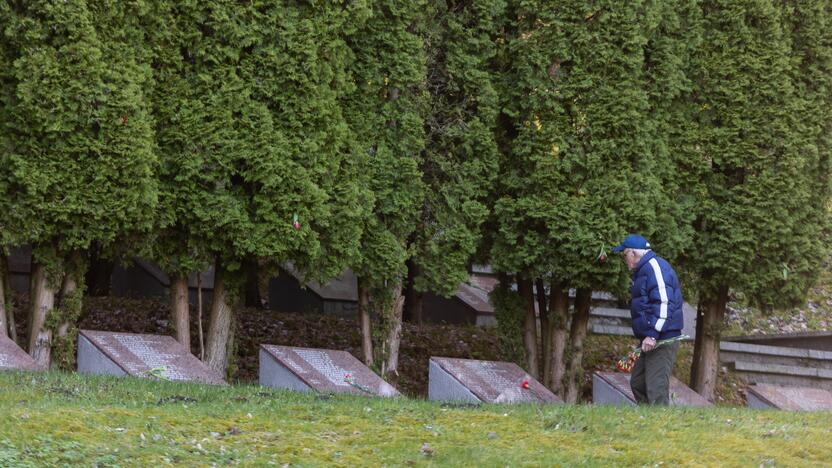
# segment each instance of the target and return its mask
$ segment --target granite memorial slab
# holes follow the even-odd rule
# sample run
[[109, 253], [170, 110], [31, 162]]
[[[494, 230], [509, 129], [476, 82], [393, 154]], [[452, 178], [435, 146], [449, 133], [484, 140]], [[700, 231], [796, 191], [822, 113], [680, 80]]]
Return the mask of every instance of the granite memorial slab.
[[521, 368], [514, 363], [439, 357], [431, 357], [429, 363], [429, 400], [466, 402], [473, 403], [562, 403], [562, 400], [533, 378]]
[[148, 377], [156, 377], [167, 380], [178, 381], [191, 381], [222, 385], [226, 384], [222, 376], [210, 368], [192, 354], [171, 336], [82, 330], [78, 334], [77, 366], [78, 372], [91, 374]]
[[[630, 374], [618, 372], [596, 372], [593, 376], [593, 403], [619, 406], [636, 404], [635, 398], [630, 387]], [[674, 377], [671, 377], [670, 386], [670, 401], [672, 406], [707, 407], [712, 405], [709, 401], [691, 389]]]
[[832, 392], [820, 388], [800, 387], [791, 387], [766, 384], [755, 384], [748, 387], [747, 406], [751, 408], [762, 409], [777, 409], [789, 411], [815, 411], [832, 410]]
[[399, 392], [391, 385], [383, 380], [349, 352], [343, 351], [262, 344], [259, 353], [259, 381], [261, 385], [276, 388], [293, 390], [303, 392], [331, 393], [388, 397], [400, 396]]
[[41, 370], [33, 358], [17, 345], [11, 338], [4, 336], [0, 336], [0, 370], [23, 370], [30, 371]]

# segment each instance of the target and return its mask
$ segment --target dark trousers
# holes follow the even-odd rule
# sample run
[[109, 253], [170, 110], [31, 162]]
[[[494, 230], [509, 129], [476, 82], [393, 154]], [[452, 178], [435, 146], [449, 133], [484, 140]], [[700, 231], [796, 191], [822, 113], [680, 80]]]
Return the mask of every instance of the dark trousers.
[[638, 404], [669, 405], [670, 401], [669, 390], [669, 385], [679, 346], [678, 341], [654, 349], [650, 352], [642, 353], [633, 368], [631, 374], [630, 383], [632, 391]]

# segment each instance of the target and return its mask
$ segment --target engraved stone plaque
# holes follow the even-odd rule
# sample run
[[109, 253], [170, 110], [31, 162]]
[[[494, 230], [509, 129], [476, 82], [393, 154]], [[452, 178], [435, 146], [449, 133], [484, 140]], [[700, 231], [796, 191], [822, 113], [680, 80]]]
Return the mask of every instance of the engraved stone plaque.
[[475, 403], [562, 403], [562, 400], [533, 378], [521, 368], [514, 363], [439, 357], [431, 357], [429, 364], [429, 399], [443, 401], [461, 401]]
[[343, 351], [262, 344], [259, 352], [260, 368], [260, 385], [304, 392], [337, 393], [358, 395], [392, 397], [401, 395], [395, 388], [383, 380], [348, 352]]
[[[630, 374], [617, 372], [596, 372], [593, 376], [593, 400], [594, 404], [627, 405], [636, 405], [635, 398], [630, 387]], [[671, 376], [670, 387], [670, 401], [672, 406], [683, 406], [702, 407], [713, 406], [710, 402], [677, 379]]]
[[9, 338], [5, 336], [0, 336], [0, 370], [30, 370], [28, 371], [40, 370], [36, 363], [31, 357]]
[[759, 383], [748, 388], [747, 404], [749, 408], [766, 409], [770, 408], [790, 411], [813, 411], [832, 410], [832, 392], [820, 388], [800, 387], [790, 387]]
[[77, 366], [79, 372], [103, 375], [128, 375], [142, 377], [150, 377], [155, 375], [163, 379], [178, 381], [192, 381], [222, 385], [226, 384], [222, 377], [194, 356], [171, 336], [80, 330], [78, 338], [78, 353]]

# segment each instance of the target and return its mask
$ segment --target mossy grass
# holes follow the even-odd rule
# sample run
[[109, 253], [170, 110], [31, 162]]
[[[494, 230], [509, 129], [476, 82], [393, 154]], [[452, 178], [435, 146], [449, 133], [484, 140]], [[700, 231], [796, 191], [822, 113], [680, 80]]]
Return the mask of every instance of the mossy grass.
[[310, 466], [333, 465], [354, 466], [405, 465], [478, 466], [625, 465], [779, 465], [794, 466], [822, 464], [832, 459], [832, 430], [829, 413], [791, 413], [730, 408], [694, 409], [670, 408], [619, 408], [585, 405], [537, 405], [460, 407], [421, 400], [364, 398], [290, 393], [252, 385], [222, 387], [128, 378], [99, 377], [60, 373], [41, 374], [0, 372], [0, 408], [4, 414], [0, 428], [0, 465], [5, 466], [138, 466], [283, 465]]

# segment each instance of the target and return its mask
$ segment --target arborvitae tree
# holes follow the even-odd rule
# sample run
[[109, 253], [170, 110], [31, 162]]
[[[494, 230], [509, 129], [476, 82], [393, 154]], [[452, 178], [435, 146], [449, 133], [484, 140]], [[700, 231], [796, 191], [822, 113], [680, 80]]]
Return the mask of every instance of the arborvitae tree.
[[822, 260], [828, 223], [829, 131], [829, 7], [807, 3], [762, 1], [708, 1], [702, 3], [706, 35], [698, 57], [701, 69], [697, 92], [701, 127], [700, 156], [707, 167], [701, 176], [706, 192], [698, 201], [695, 244], [689, 264], [696, 273], [699, 298], [696, 345], [690, 380], [695, 391], [712, 400], [717, 376], [720, 332], [730, 291], [736, 291], [753, 303], [765, 308], [792, 305], [804, 299]]
[[28, 350], [42, 366], [49, 366], [54, 335], [58, 335], [66, 355], [60, 357], [63, 365], [72, 365], [74, 336], [71, 330], [80, 311], [84, 265], [81, 254], [93, 242], [114, 243], [128, 233], [141, 231], [149, 226], [149, 217], [156, 200], [156, 188], [153, 176], [152, 123], [145, 96], [152, 83], [143, 45], [143, 34], [134, 21], [143, 14], [140, 6], [102, 1], [79, 1], [71, 2], [12, 2], [3, 34], [10, 69], [3, 72], [14, 91], [6, 95], [5, 129], [6, 141], [1, 185], [13, 206], [3, 214], [12, 232], [24, 232], [26, 236], [15, 240], [34, 245]]
[[[13, 207], [7, 186], [9, 178], [3, 175], [9, 172], [7, 153], [10, 146], [8, 127], [8, 113], [13, 97], [15, 87], [13, 73], [11, 73], [13, 50], [5, 37], [4, 31], [0, 28], [0, 213], [7, 213]], [[16, 243], [15, 236], [11, 231], [11, 226], [5, 216], [0, 216], [0, 334], [11, 337], [17, 343], [17, 336], [12, 325], [13, 319], [12, 309], [8, 301], [8, 287], [6, 283], [7, 273], [7, 247]], [[11, 10], [9, 2], [3, 2], [0, 6], [0, 25], [8, 25], [11, 20]]]
[[[161, 11], [164, 19], [152, 33], [155, 56], [154, 71], [157, 85], [154, 97], [154, 112], [157, 123], [156, 140], [161, 163], [159, 178], [161, 187], [155, 234], [150, 241], [151, 255], [171, 277], [172, 316], [178, 339], [185, 346], [190, 346], [188, 323], [187, 274], [216, 261], [212, 313], [230, 319], [227, 290], [224, 274], [230, 267], [225, 263], [236, 258], [233, 242], [250, 230], [241, 197], [232, 182], [236, 172], [236, 162], [245, 156], [238, 151], [241, 143], [236, 132], [234, 116], [240, 116], [242, 107], [248, 102], [236, 69], [239, 50], [235, 51], [229, 46], [235, 39], [227, 21], [227, 11], [216, 2], [209, 4], [179, 3]], [[227, 343], [211, 339], [215, 352], [209, 354], [212, 365], [223, 373], [227, 364]], [[229, 323], [221, 333], [226, 337], [231, 329]]]
[[[547, 361], [546, 382], [569, 401], [576, 402], [581, 378], [582, 341], [585, 335], [592, 289], [623, 291], [629, 276], [620, 262], [598, 262], [599, 256], [628, 232], [638, 231], [649, 237], [657, 230], [657, 206], [669, 203], [662, 190], [652, 142], [659, 137], [650, 119], [650, 102], [645, 71], [645, 54], [649, 25], [655, 23], [660, 4], [636, 2], [614, 3], [594, 6], [580, 0], [551, 6], [533, 2], [515, 2], [506, 54], [505, 111], [500, 123], [504, 160], [500, 178], [500, 196], [495, 205], [497, 229], [492, 250], [493, 261], [498, 270], [516, 273], [525, 311], [525, 335], [529, 372], [537, 376], [538, 366], [532, 281], [543, 276], [551, 280], [550, 316], [547, 321], [544, 350], [552, 355]], [[576, 307], [568, 337], [571, 344], [568, 355], [564, 355], [567, 337], [568, 288], [577, 288]], [[673, 231], [678, 220], [664, 216], [662, 229]]]
[[[353, 160], [353, 141], [337, 101], [352, 88], [346, 74], [346, 48], [343, 37], [353, 21], [361, 21], [363, 2], [349, 5], [242, 6], [232, 2], [185, 4], [177, 2], [170, 7], [166, 28], [156, 37], [158, 91], [155, 99], [163, 185], [158, 234], [153, 241], [155, 256], [184, 290], [187, 274], [207, 262], [213, 262], [215, 279], [205, 359], [210, 366], [225, 373], [233, 350], [233, 309], [242, 279], [238, 272], [244, 259], [261, 258], [274, 262], [291, 261], [311, 278], [325, 280], [342, 271], [357, 251], [363, 205], [359, 201], [358, 166]], [[182, 328], [187, 324], [187, 303], [174, 291], [174, 311]], [[187, 333], [181, 332], [179, 340], [188, 341]]]
[[[424, 192], [419, 170], [420, 155], [424, 147], [424, 135], [422, 114], [425, 101], [424, 88], [425, 64], [421, 31], [426, 3], [400, 0], [374, 2], [372, 14], [364, 27], [355, 33], [350, 42], [355, 58], [351, 68], [356, 86], [354, 94], [346, 102], [351, 127], [356, 134], [366, 179], [371, 195], [367, 202], [372, 209], [365, 221], [361, 242], [361, 257], [353, 265], [359, 281], [359, 310], [363, 339], [364, 360], [369, 364], [376, 362], [384, 377], [397, 381], [398, 353], [402, 327], [403, 281], [406, 270], [405, 263], [412, 253], [408, 242], [416, 226]], [[370, 337], [370, 306], [375, 311], [379, 321], [375, 336], [379, 337], [373, 353]]]
[[493, 61], [497, 50], [495, 41], [505, 8], [504, 0], [483, 1], [449, 1], [431, 2], [427, 10], [425, 45], [427, 64], [426, 83], [430, 104], [425, 115], [426, 145], [420, 165], [423, 180], [427, 188], [413, 242], [416, 250], [409, 267], [406, 315], [416, 322], [421, 321], [421, 294], [427, 290], [450, 297], [460, 283], [468, 280], [468, 266], [479, 242], [480, 227], [489, 212], [485, 200], [497, 171], [497, 149], [494, 134], [499, 105]]
[[652, 14], [643, 18], [647, 42], [644, 49], [645, 84], [650, 106], [647, 118], [641, 124], [650, 127], [653, 137], [647, 141], [648, 149], [656, 161], [652, 171], [660, 185], [662, 199], [652, 207], [656, 216], [650, 240], [656, 251], [673, 263], [682, 259], [682, 253], [691, 245], [697, 197], [702, 195], [702, 185], [698, 176], [702, 168], [702, 161], [696, 148], [698, 132], [696, 117], [699, 110], [693, 96], [696, 74], [695, 53], [702, 41], [702, 21], [698, 0], [664, 0], [656, 3]]

